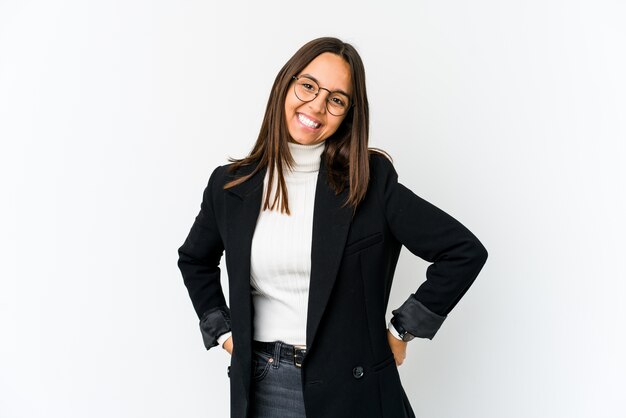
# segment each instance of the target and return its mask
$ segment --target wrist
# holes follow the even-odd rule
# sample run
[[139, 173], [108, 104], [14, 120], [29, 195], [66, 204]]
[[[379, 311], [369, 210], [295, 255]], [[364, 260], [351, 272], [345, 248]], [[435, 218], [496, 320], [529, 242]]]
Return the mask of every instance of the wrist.
[[393, 326], [397, 332], [399, 337], [402, 341], [408, 342], [415, 338], [415, 336], [407, 331], [400, 323], [397, 318], [396, 316], [392, 317], [390, 322]]
[[217, 341], [222, 348], [224, 348], [224, 343], [231, 337], [232, 333], [233, 332], [229, 331], [221, 335], [217, 338]]
[[403, 340], [402, 339], [395, 327], [393, 325], [391, 321], [388, 324], [388, 329], [392, 336], [397, 339], [399, 340]]

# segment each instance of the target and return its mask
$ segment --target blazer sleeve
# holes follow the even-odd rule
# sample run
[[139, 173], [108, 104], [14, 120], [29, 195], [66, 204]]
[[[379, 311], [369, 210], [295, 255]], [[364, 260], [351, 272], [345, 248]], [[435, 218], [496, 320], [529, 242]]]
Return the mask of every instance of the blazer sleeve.
[[211, 175], [204, 191], [200, 210], [183, 245], [178, 250], [178, 266], [181, 272], [194, 308], [200, 320], [200, 328], [206, 350], [218, 345], [218, 338], [231, 330], [230, 310], [226, 303], [220, 280], [220, 270], [219, 266], [224, 250], [224, 244], [217, 223], [215, 213], [215, 200], [219, 192], [219, 186], [216, 181], [220, 167], [217, 167]]
[[406, 300], [400, 307], [391, 312], [398, 322], [410, 333], [417, 337], [432, 339], [449, 313], [467, 291], [476, 278], [486, 261], [488, 252], [476, 236], [457, 220], [442, 210], [418, 196], [398, 181], [398, 175], [392, 163], [385, 156], [378, 156], [371, 161], [377, 161], [376, 179], [379, 183], [377, 188], [388, 226], [395, 238], [413, 254], [433, 264], [426, 269], [426, 280]]

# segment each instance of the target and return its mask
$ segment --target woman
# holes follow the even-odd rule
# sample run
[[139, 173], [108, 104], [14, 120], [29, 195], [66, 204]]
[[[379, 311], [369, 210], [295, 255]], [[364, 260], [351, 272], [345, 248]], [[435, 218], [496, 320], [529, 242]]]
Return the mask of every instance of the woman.
[[[308, 42], [285, 64], [275, 79], [258, 139], [249, 156], [214, 169], [205, 190], [200, 211], [184, 244], [179, 249], [179, 266], [197, 314], [207, 350], [219, 344], [231, 354], [230, 372], [231, 417], [396, 418], [415, 416], [401, 384], [397, 368], [405, 358], [407, 342], [416, 337], [432, 339], [446, 317], [469, 288], [487, 259], [487, 252], [478, 239], [459, 222], [402, 185], [390, 160], [380, 151], [368, 148], [369, 115], [363, 64], [354, 47], [337, 39], [326, 37]], [[388, 324], [385, 317], [394, 272], [402, 245], [429, 262], [425, 282], [397, 308]], [[224, 250], [229, 284], [229, 306], [221, 289], [219, 264]]]

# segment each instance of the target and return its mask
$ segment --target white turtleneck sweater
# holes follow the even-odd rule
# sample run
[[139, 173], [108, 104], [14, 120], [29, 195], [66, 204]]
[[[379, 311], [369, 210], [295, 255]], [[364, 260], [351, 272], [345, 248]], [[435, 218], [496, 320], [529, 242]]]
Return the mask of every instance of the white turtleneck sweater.
[[[251, 275], [250, 279], [252, 299], [255, 311], [254, 320], [254, 339], [260, 341], [273, 341], [280, 340], [289, 344], [305, 345], [306, 341], [306, 324], [311, 265], [312, 224], [315, 193], [321, 158], [325, 146], [324, 142], [311, 145], [287, 142], [295, 163], [291, 171], [285, 166], [283, 171], [287, 188], [289, 206], [291, 214], [280, 213], [279, 209], [260, 211], [251, 244]], [[264, 179], [263, 203], [268, 192], [269, 167]], [[220, 345], [230, 336], [230, 331], [217, 338]], [[275, 172], [274, 184], [271, 189], [270, 204], [274, 197], [277, 177]]]
[[[314, 199], [322, 152], [325, 146], [324, 142], [311, 145], [287, 142], [295, 163], [293, 169], [284, 171], [291, 215], [280, 213], [278, 209], [261, 211], [258, 218], [252, 242], [251, 257], [251, 273], [252, 299], [255, 311], [254, 322], [254, 339], [260, 341], [273, 341], [280, 340], [289, 344], [306, 345], [306, 325], [311, 265], [311, 249]], [[264, 198], [268, 191], [269, 169], [264, 179]], [[270, 203], [275, 195], [275, 188], [271, 187]]]
[[[312, 225], [315, 193], [321, 158], [324, 148], [324, 142], [310, 145], [288, 142], [289, 149], [295, 161], [292, 171], [285, 167], [284, 173], [288, 194], [288, 200], [291, 216], [276, 210], [261, 210], [257, 222], [252, 241], [251, 254], [251, 293], [255, 312], [254, 319], [254, 340], [270, 342], [280, 340], [289, 344], [298, 345], [306, 345], [306, 326], [311, 265]], [[269, 168], [264, 179], [263, 203], [268, 190]], [[219, 336], [217, 342], [221, 345], [231, 336], [231, 331]], [[275, 184], [271, 190], [270, 205], [275, 194]], [[392, 325], [388, 325], [393, 334], [398, 337]]]

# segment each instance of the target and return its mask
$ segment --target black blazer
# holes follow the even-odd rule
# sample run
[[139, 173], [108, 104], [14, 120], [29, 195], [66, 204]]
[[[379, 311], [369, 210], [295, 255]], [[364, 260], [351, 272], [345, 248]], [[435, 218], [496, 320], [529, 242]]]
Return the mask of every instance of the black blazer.
[[[327, 169], [322, 155], [315, 196], [311, 256], [312, 260], [306, 332], [307, 353], [302, 363], [303, 394], [307, 416], [318, 418], [391, 418], [414, 417], [387, 340], [387, 324], [385, 316], [397, 261], [403, 244], [413, 254], [432, 263], [426, 270], [426, 279], [393, 314], [404, 328], [416, 336], [432, 339], [446, 317], [466, 292], [479, 273], [487, 258], [487, 251], [474, 234], [448, 214], [416, 195], [398, 181], [398, 176], [391, 162], [380, 154], [371, 154], [369, 190], [353, 217], [351, 207], [341, 208], [349, 189], [336, 196], [326, 181]], [[250, 262], [251, 242], [261, 204], [266, 167], [247, 181], [225, 191], [222, 187], [232, 176], [223, 165], [214, 170], [205, 189], [200, 211], [184, 243], [178, 250], [178, 264], [200, 323], [205, 346], [209, 349], [217, 345], [217, 337], [231, 329], [234, 346], [230, 367], [231, 418], [247, 418], [249, 409], [252, 369], [253, 308], [250, 289]], [[230, 307], [226, 303], [220, 282], [220, 262], [224, 249], [228, 277]], [[244, 173], [252, 172], [253, 166], [239, 168]]]

